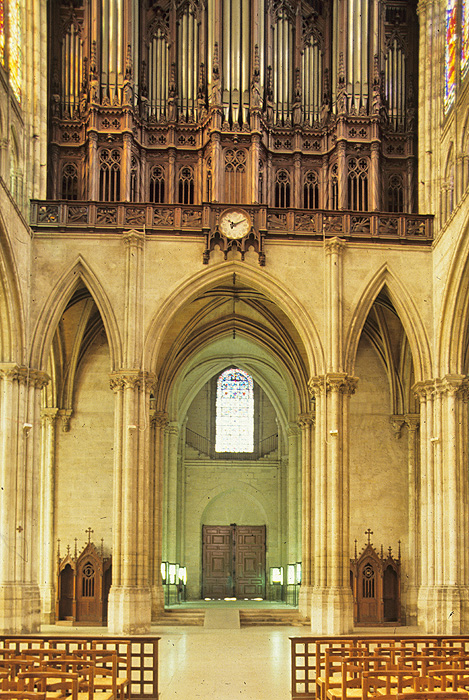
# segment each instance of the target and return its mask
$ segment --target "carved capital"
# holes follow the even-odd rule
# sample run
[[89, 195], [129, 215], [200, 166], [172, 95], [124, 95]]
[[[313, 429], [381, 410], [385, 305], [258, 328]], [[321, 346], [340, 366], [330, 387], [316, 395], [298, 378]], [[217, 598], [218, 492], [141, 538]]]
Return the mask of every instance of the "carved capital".
[[346, 241], [337, 236], [327, 240], [325, 243], [325, 250], [329, 255], [334, 254], [339, 254], [345, 249]]
[[143, 249], [143, 245], [144, 243], [145, 237], [143, 233], [133, 229], [128, 231], [124, 232], [123, 237], [124, 243], [130, 248], [134, 247], [139, 249]]
[[27, 386], [41, 389], [46, 386], [50, 379], [46, 373], [39, 370], [35, 370], [12, 363], [0, 363], [0, 378], [11, 382], [15, 381]]
[[422, 403], [432, 396], [434, 389], [434, 383], [431, 381], [423, 381], [415, 384], [414, 383], [413, 390], [414, 395], [420, 400], [421, 404]]
[[55, 425], [57, 417], [58, 417], [59, 409], [55, 407], [56, 408], [45, 408], [41, 409], [41, 413], [40, 414], [42, 422], [47, 426], [53, 427]]
[[298, 424], [300, 428], [304, 430], [305, 429], [310, 426], [313, 426], [315, 423], [315, 417], [313, 413], [302, 413], [304, 414], [299, 414], [298, 419]]
[[334, 392], [338, 392], [345, 395], [354, 395], [358, 381], [358, 378], [350, 376], [344, 373], [329, 373], [325, 375], [311, 378], [308, 385], [312, 397], [326, 393]]
[[400, 415], [392, 415], [390, 418], [391, 425], [393, 430], [395, 439], [397, 440], [401, 438], [401, 432], [405, 422], [404, 416]]
[[419, 427], [420, 423], [420, 418], [419, 414], [406, 414], [404, 417], [405, 423], [410, 431], [412, 432], [416, 431]]
[[165, 428], [168, 424], [168, 414], [164, 411], [156, 411], [152, 417], [155, 426], [159, 428]]
[[447, 375], [443, 377], [439, 386], [441, 392], [453, 397], [459, 396], [460, 398], [467, 399], [467, 396], [469, 388], [469, 382], [465, 375], [458, 375]]
[[73, 411], [70, 409], [60, 409], [58, 413], [58, 414], [61, 419], [62, 423], [62, 432], [69, 432], [70, 428], [70, 421]]
[[111, 373], [110, 378], [110, 387], [115, 393], [127, 389], [131, 389], [133, 390], [145, 387], [146, 390], [151, 391], [156, 387], [156, 377], [152, 373], [129, 369], [127, 370], [122, 370]]

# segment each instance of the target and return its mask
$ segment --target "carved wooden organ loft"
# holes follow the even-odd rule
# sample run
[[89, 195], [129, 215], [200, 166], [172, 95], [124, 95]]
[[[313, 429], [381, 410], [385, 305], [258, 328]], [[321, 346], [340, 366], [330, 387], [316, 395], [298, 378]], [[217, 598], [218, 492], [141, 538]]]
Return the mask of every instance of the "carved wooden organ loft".
[[[318, 234], [350, 233], [426, 239], [432, 235], [427, 217], [412, 216], [416, 205], [416, 131], [417, 20], [414, 3], [403, 0], [64, 0], [51, 0], [49, 15], [50, 51], [49, 61], [50, 137], [48, 200], [64, 201], [64, 208], [33, 207], [33, 224], [133, 225], [211, 228], [216, 207], [223, 203], [258, 207], [250, 210], [255, 229]], [[330, 212], [386, 212], [394, 216], [333, 218]], [[130, 203], [122, 212], [109, 203]], [[97, 202], [91, 211], [84, 203]], [[174, 205], [182, 207], [179, 220]]]

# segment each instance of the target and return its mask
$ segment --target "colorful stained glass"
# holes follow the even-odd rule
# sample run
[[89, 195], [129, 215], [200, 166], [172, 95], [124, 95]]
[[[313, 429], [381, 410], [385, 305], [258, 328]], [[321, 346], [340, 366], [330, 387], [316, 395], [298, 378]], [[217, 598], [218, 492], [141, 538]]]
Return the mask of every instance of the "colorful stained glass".
[[216, 439], [215, 448], [216, 452], [252, 452], [254, 448], [254, 404], [253, 381], [252, 377], [241, 369], [228, 369], [219, 376], [217, 383], [216, 414]]
[[9, 40], [8, 44], [9, 50], [9, 70], [10, 84], [17, 99], [21, 102], [22, 66], [22, 33], [21, 10], [21, 0], [10, 0], [8, 7], [8, 26]]
[[445, 85], [444, 106], [446, 112], [454, 102], [456, 87], [456, 33], [457, 11], [457, 4], [456, 0], [448, 0], [446, 12], [446, 33], [445, 56]]
[[4, 12], [4, 0], [0, 0], [0, 62], [3, 66], [4, 64], [5, 40], [5, 35]]
[[468, 0], [462, 0], [461, 6], [462, 14], [461, 48], [461, 71], [464, 77], [469, 68], [469, 16]]

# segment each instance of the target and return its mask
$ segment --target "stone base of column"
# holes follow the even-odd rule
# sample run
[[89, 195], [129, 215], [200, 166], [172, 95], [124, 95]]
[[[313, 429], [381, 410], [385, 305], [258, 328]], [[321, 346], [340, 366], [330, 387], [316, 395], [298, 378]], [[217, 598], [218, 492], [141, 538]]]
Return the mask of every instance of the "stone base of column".
[[151, 591], [152, 602], [151, 609], [151, 617], [152, 621], [156, 621], [164, 613], [165, 601], [163, 585], [152, 586]]
[[469, 588], [465, 586], [432, 586], [426, 587], [422, 586], [419, 590], [418, 599], [418, 618], [419, 626], [428, 634], [443, 634], [454, 635], [467, 633], [469, 629]]
[[353, 629], [353, 600], [352, 593], [349, 587], [326, 587], [322, 588], [314, 588], [311, 601], [311, 630], [314, 634], [325, 635], [332, 635], [349, 634]]
[[300, 585], [298, 608], [300, 615], [307, 619], [310, 619], [312, 594], [314, 590], [312, 586], [306, 586]]
[[56, 619], [56, 597], [54, 588], [50, 586], [40, 586], [41, 608], [41, 624], [54, 624]]
[[33, 584], [0, 584], [0, 634], [12, 634], [35, 633], [40, 631], [41, 616], [41, 605], [39, 587]]
[[121, 635], [132, 635], [149, 634], [151, 623], [151, 592], [149, 587], [141, 588], [134, 586], [124, 587], [112, 586], [109, 593], [108, 610], [108, 630], [110, 634]]
[[405, 602], [403, 606], [402, 606], [405, 610], [405, 621], [403, 618], [401, 623], [407, 626], [418, 626], [418, 587], [413, 585], [411, 586], [409, 585], [405, 592]]

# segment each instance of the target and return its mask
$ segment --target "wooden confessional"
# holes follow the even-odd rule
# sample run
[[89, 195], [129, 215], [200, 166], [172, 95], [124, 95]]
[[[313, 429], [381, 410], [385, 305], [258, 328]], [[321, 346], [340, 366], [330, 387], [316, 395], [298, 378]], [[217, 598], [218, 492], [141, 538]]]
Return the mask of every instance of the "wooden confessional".
[[371, 625], [400, 624], [401, 617], [400, 608], [400, 542], [398, 558], [393, 558], [391, 547], [389, 547], [388, 554], [384, 555], [382, 546], [380, 555], [369, 540], [372, 532], [367, 530], [368, 542], [359, 557], [357, 553], [357, 543], [355, 539], [355, 557], [350, 561], [351, 566], [350, 575], [354, 601], [354, 623], [361, 625]]
[[103, 546], [99, 552], [93, 542], [89, 541], [79, 555], [75, 547], [75, 553], [73, 557], [68, 546], [66, 556], [61, 558], [58, 551], [58, 572], [56, 614], [56, 621], [66, 621], [70, 623], [95, 624], [105, 624], [107, 620], [107, 605], [112, 575], [111, 557], [107, 558], [103, 556]]

